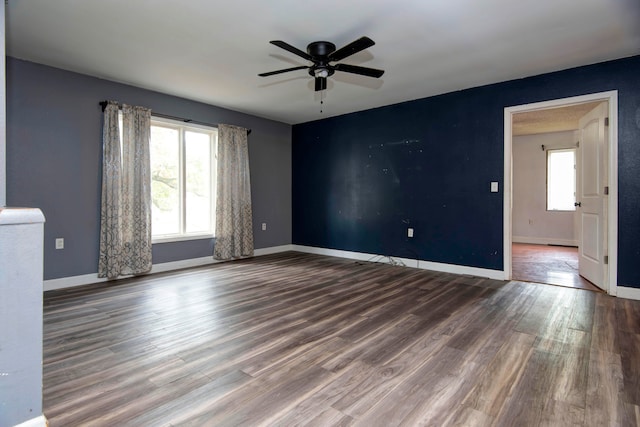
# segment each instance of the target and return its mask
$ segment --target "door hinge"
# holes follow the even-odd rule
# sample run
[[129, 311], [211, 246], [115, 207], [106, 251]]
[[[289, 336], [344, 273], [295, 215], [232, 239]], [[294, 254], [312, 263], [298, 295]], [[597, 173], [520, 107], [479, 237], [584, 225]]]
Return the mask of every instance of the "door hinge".
[[609, 258], [608, 255], [605, 255], [604, 258], [604, 263], [606, 266], [609, 262]]
[[576, 143], [576, 147], [578, 147], [579, 149], [580, 145], [580, 141], [579, 141], [577, 142]]
[[604, 120], [604, 124], [605, 126], [609, 126], [609, 117], [606, 117]]
[[609, 195], [609, 186], [605, 186], [604, 189], [604, 195]]

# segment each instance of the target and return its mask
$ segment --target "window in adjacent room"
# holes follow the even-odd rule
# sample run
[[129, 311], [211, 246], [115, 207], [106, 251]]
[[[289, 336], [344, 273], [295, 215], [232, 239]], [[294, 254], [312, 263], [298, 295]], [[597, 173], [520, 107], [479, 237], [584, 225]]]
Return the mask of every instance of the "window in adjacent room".
[[215, 228], [216, 158], [217, 148], [217, 129], [152, 117], [150, 148], [152, 208], [152, 233], [154, 242], [182, 240], [213, 236]]
[[552, 211], [575, 211], [576, 193], [576, 149], [547, 150], [547, 210]]

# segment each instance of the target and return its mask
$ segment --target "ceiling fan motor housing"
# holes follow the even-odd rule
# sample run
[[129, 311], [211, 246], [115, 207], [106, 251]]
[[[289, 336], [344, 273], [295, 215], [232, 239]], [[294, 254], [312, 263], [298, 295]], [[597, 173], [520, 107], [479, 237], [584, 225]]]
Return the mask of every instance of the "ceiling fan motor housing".
[[320, 59], [327, 56], [335, 51], [337, 47], [333, 43], [324, 41], [311, 42], [307, 47], [307, 53], [314, 58]]
[[325, 78], [334, 74], [334, 69], [329, 64], [330, 61], [328, 56], [336, 50], [336, 46], [333, 43], [325, 41], [311, 42], [307, 47], [307, 53], [311, 56], [314, 63], [309, 69], [308, 74], [317, 78]]

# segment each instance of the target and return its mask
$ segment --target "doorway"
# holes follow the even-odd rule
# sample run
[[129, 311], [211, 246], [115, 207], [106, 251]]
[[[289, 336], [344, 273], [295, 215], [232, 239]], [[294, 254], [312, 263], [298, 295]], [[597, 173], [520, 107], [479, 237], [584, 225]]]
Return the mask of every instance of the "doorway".
[[[521, 125], [513, 119], [528, 115], [540, 118], [555, 111], [569, 110], [581, 106], [588, 109], [603, 102], [607, 102], [608, 125], [605, 129], [608, 145], [606, 152], [608, 160], [604, 168], [609, 193], [603, 201], [608, 214], [602, 227], [606, 232], [603, 238], [601, 257], [603, 262], [608, 261], [603, 274], [602, 286], [604, 291], [612, 295], [616, 295], [617, 270], [617, 118], [617, 91], [607, 92], [505, 108], [504, 123], [505, 136], [504, 147], [504, 169], [505, 173], [504, 194], [504, 269], [505, 279], [514, 279], [512, 263], [515, 251], [518, 257], [522, 256], [521, 248], [514, 249], [512, 245], [514, 241], [513, 192], [513, 174], [514, 130]], [[564, 244], [564, 240], [559, 242], [545, 242]], [[545, 264], [541, 262], [537, 264], [542, 268]], [[535, 256], [540, 256], [545, 251], [541, 251]], [[542, 243], [534, 241], [529, 243]]]

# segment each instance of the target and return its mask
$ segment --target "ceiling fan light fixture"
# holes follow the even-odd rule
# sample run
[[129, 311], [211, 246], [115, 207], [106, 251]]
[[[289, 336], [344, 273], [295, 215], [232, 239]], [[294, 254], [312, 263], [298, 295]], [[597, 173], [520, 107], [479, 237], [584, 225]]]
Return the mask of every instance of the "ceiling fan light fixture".
[[329, 76], [329, 73], [327, 69], [321, 68], [323, 69], [316, 69], [315, 72], [315, 77], [325, 78]]

